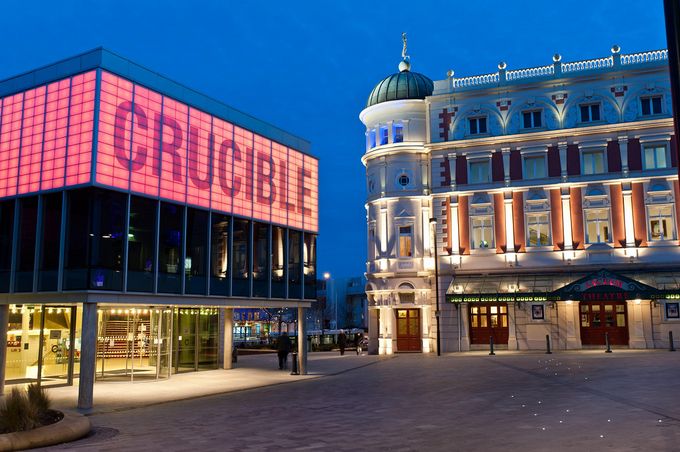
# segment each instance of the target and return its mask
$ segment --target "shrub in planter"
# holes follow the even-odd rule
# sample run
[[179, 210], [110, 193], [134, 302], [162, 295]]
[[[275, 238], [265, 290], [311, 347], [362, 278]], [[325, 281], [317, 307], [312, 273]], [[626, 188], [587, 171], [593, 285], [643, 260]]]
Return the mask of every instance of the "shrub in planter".
[[37, 385], [32, 384], [27, 387], [25, 392], [16, 387], [12, 388], [11, 393], [5, 398], [4, 402], [0, 407], [0, 433], [5, 433], [30, 430], [37, 427], [54, 423], [58, 421], [63, 417], [62, 413], [50, 409], [51, 402], [48, 397], [44, 388]]
[[4, 433], [29, 430], [34, 428], [40, 425], [38, 411], [34, 406], [30, 404], [28, 397], [25, 393], [15, 386], [7, 397], [6, 395], [4, 406], [0, 407], [0, 431]]

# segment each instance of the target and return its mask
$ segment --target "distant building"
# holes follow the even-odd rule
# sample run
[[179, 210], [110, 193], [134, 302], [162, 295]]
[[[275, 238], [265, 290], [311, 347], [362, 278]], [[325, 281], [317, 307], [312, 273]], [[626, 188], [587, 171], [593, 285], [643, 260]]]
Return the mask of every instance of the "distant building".
[[[368, 325], [367, 299], [365, 290], [366, 282], [365, 277], [351, 277], [334, 279], [330, 278], [319, 281], [318, 297], [322, 314], [320, 327], [312, 329], [366, 329]], [[308, 312], [314, 312], [314, 305]]]
[[[451, 71], [447, 79], [435, 81], [411, 71], [409, 58], [405, 55], [398, 72], [377, 83], [359, 117], [366, 127], [366, 151], [361, 161], [366, 165], [368, 252], [367, 269], [371, 348], [382, 355], [402, 351], [435, 352], [439, 335], [442, 352], [487, 348], [491, 336], [501, 349], [543, 349], [548, 335], [556, 349], [575, 349], [604, 346], [605, 334], [612, 345], [634, 348], [668, 347], [668, 331], [680, 338], [680, 251], [678, 237], [680, 206], [677, 167], [677, 139], [674, 135], [666, 50], [623, 55], [616, 45], [609, 56], [589, 61], [563, 62], [559, 54], [546, 66], [512, 70], [502, 62], [494, 73], [458, 78]], [[439, 278], [440, 327], [437, 331], [436, 268]]]

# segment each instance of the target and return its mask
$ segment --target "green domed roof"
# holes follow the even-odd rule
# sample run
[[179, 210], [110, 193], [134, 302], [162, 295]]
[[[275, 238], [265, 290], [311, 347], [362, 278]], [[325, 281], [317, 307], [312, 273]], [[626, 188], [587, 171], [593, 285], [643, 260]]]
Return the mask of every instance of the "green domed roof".
[[382, 102], [406, 99], [422, 99], [432, 94], [434, 87], [433, 81], [421, 74], [409, 71], [405, 67], [401, 72], [390, 75], [375, 86], [370, 95], [367, 102], [366, 107], [372, 106]]

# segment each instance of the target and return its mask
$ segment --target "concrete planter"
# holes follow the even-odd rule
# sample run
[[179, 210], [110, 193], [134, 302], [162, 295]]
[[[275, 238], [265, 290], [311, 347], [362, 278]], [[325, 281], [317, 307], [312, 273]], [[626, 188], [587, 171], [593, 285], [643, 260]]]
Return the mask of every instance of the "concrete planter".
[[21, 450], [48, 446], [73, 441], [83, 437], [91, 430], [91, 424], [88, 418], [76, 413], [70, 413], [64, 412], [64, 417], [59, 422], [27, 431], [17, 432], [4, 434], [0, 434], [0, 451], [8, 451]]

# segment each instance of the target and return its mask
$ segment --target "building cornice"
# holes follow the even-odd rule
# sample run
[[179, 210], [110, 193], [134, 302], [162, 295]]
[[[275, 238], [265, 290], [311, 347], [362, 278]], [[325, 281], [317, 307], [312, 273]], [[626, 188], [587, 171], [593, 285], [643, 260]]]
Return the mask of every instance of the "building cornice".
[[506, 135], [501, 135], [471, 139], [456, 140], [433, 143], [428, 143], [424, 145], [430, 152], [447, 151], [483, 146], [506, 147], [510, 144], [543, 141], [560, 141], [579, 142], [578, 137], [592, 136], [598, 134], [627, 134], [635, 136], [636, 132], [658, 128], [673, 128], [673, 117], [656, 119], [581, 127], [562, 129], [556, 129], [545, 131]]

